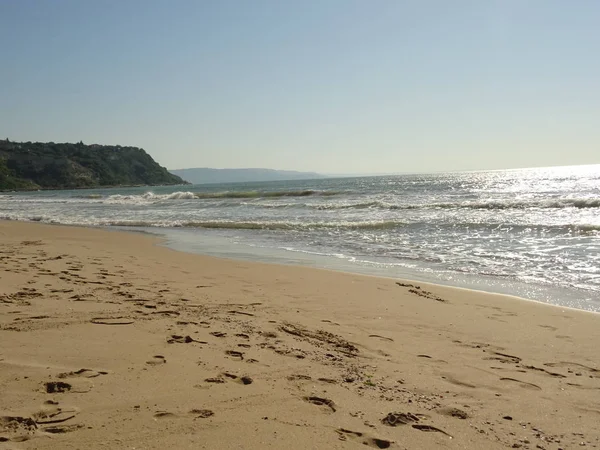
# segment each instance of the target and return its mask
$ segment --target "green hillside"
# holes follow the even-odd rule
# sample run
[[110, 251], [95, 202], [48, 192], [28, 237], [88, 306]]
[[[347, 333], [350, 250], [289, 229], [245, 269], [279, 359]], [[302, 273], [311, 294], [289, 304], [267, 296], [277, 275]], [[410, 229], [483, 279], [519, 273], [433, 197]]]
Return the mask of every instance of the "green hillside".
[[135, 147], [112, 146], [95, 144], [91, 145], [66, 143], [14, 142], [7, 140], [0, 140], [0, 190], [62, 189], [88, 188], [113, 186], [166, 185], [187, 184], [181, 178], [170, 173], [142, 149]]

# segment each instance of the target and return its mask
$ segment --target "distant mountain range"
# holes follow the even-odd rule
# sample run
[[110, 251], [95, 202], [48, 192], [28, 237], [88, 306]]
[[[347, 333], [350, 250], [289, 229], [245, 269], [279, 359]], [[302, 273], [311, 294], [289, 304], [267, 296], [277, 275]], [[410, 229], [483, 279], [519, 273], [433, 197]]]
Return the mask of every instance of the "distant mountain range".
[[244, 182], [278, 181], [326, 178], [326, 176], [312, 172], [304, 172], [256, 168], [232, 169], [196, 168], [184, 169], [170, 170], [171, 173], [193, 184], [227, 183]]

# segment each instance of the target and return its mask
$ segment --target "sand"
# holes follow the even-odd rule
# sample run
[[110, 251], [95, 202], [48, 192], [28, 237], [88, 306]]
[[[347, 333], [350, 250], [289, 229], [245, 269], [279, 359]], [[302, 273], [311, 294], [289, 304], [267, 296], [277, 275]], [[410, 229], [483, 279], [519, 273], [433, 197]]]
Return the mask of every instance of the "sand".
[[222, 449], [392, 448], [401, 449], [598, 448], [600, 442], [600, 315], [556, 307], [510, 297], [420, 283], [305, 268], [234, 261], [176, 252], [162, 246], [157, 238], [141, 234], [0, 221], [0, 449]]

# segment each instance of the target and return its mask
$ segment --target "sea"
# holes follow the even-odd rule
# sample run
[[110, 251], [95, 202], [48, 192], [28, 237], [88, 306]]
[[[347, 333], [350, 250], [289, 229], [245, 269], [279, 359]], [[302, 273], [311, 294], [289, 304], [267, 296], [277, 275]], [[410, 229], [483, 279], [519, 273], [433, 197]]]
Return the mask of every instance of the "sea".
[[324, 179], [277, 182], [25, 192], [0, 194], [0, 219], [111, 228], [154, 233], [163, 236], [165, 245], [178, 250], [229, 258], [308, 266], [388, 277], [428, 282], [512, 295], [562, 306], [600, 312], [600, 165], [545, 168]]

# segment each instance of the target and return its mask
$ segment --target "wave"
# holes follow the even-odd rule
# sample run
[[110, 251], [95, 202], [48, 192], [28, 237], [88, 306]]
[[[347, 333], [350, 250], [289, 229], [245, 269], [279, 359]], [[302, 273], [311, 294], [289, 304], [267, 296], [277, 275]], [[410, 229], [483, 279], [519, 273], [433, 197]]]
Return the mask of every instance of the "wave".
[[[117, 194], [109, 196], [105, 199], [107, 203], [116, 203], [137, 202], [141, 203], [174, 200], [232, 199], [248, 199], [271, 198], [322, 196], [327, 197], [341, 194], [337, 191], [299, 190], [292, 190], [290, 191], [232, 191], [205, 193], [206, 192], [177, 192], [161, 195], [150, 192], [140, 195], [125, 195]], [[98, 198], [94, 197], [86, 196], [85, 198]]]
[[73, 196], [73, 198], [88, 199], [101, 199], [105, 197], [101, 194], [87, 194], [85, 195], [79, 195]]
[[371, 208], [390, 209], [395, 209], [395, 205], [390, 205], [382, 202], [376, 201], [372, 201], [368, 202], [364, 202], [351, 204], [345, 204], [341, 203], [333, 204], [307, 205], [304, 205], [319, 210], [324, 210], [347, 209], [367, 209]]
[[295, 190], [291, 191], [240, 191], [213, 193], [196, 193], [195, 196], [200, 199], [223, 198], [230, 198], [234, 199], [239, 198], [268, 198], [291, 197], [325, 196], [326, 197], [338, 195], [342, 192], [334, 191], [302, 190]]
[[516, 209], [534, 209], [589, 208], [600, 208], [600, 198], [580, 198], [578, 199], [536, 200], [526, 201], [508, 201], [490, 200], [484, 201], [446, 202], [414, 204], [396, 204], [379, 201], [362, 202], [351, 204], [338, 203], [307, 205], [303, 205], [319, 210], [342, 209], [366, 209], [403, 210], [426, 209], [486, 209], [493, 210]]
[[[65, 197], [13, 196], [3, 196], [1, 200], [16, 203], [69, 203], [74, 202], [134, 205], [151, 205], [165, 202], [187, 200], [192, 201], [197, 200], [202, 201], [201, 207], [215, 207], [248, 206], [258, 208], [304, 208], [316, 210], [433, 210], [437, 209], [444, 210], [498, 210], [557, 209], [572, 208], [577, 209], [600, 208], [600, 197], [594, 197], [538, 199], [518, 200], [511, 199], [461, 200], [445, 202], [401, 203], [403, 197], [390, 195], [385, 201], [370, 195], [347, 197], [348, 191], [319, 190], [288, 190], [284, 191], [239, 191], [203, 192], [180, 191], [167, 194], [156, 194], [152, 192], [130, 195], [124, 194], [104, 195], [96, 193]], [[296, 202], [291, 198], [306, 198], [311, 196], [313, 200], [305, 202]], [[281, 200], [286, 198], [290, 198], [289, 203]], [[325, 201], [325, 197], [332, 200]], [[231, 201], [237, 199], [241, 202]]]
[[304, 207], [319, 210], [369, 209], [392, 210], [440, 209], [479, 209], [496, 210], [519, 209], [550, 209], [573, 208], [583, 209], [584, 208], [600, 208], [600, 199], [592, 198], [576, 199], [539, 200], [529, 201], [499, 201], [493, 200], [473, 202], [474, 201], [456, 202], [422, 203], [423, 204], [397, 204], [380, 201], [372, 201], [352, 203], [339, 203], [303, 204], [295, 203], [264, 205], [266, 204], [254, 204], [255, 206], [269, 208]]
[[391, 221], [368, 222], [312, 223], [270, 222], [248, 222], [226, 221], [193, 221], [161, 222], [141, 221], [133, 220], [129, 221], [126, 220], [122, 221], [112, 221], [105, 224], [110, 226], [131, 227], [162, 227], [185, 228], [222, 229], [282, 231], [308, 231], [322, 229], [357, 230], [380, 230], [393, 229], [398, 227], [405, 226], [405, 222]]
[[443, 229], [453, 229], [460, 233], [463, 230], [478, 230], [497, 231], [516, 234], [544, 232], [554, 234], [555, 236], [582, 235], [600, 236], [600, 224], [548, 224], [530, 223], [532, 224], [497, 222], [456, 222], [444, 223], [418, 222], [391, 220], [386, 221], [340, 222], [296, 222], [274, 221], [242, 221], [222, 220], [202, 221], [188, 220], [140, 220], [136, 219], [112, 220], [108, 219], [75, 217], [69, 218], [54, 217], [36, 214], [9, 214], [0, 214], [0, 220], [30, 221], [66, 225], [131, 227], [146, 228], [183, 228], [282, 231], [300, 231], [307, 232], [323, 230], [329, 230], [341, 232], [349, 231], [392, 230], [404, 229], [406, 233], [429, 233], [434, 232], [431, 227], [435, 228], [438, 232]]
[[[541, 200], [519, 201], [499, 201], [493, 200], [474, 202], [437, 203], [422, 206], [424, 207], [445, 209], [449, 208], [488, 209], [530, 209], [534, 208], [547, 209], [574, 208], [600, 208], [600, 198], [584, 198], [574, 199], [567, 198], [563, 199]], [[417, 205], [411, 205], [411, 208], [420, 207]]]
[[[101, 223], [98, 225], [127, 227], [162, 228], [185, 228], [235, 230], [278, 231], [296, 231], [307, 232], [323, 230], [329, 230], [342, 232], [351, 231], [375, 231], [396, 230], [400, 228], [427, 228], [430, 224], [421, 222], [381, 221], [357, 222], [327, 222], [305, 223], [300, 222], [222, 221], [154, 221], [122, 220]], [[469, 229], [484, 228], [488, 230], [504, 230], [508, 232], [536, 232], [541, 231], [555, 233], [565, 236], [570, 234], [583, 235], [600, 235], [600, 225], [588, 224], [576, 224], [554, 225], [529, 224], [479, 223], [464, 222], [466, 223], [439, 224], [435, 227], [454, 228], [464, 228]]]
[[556, 233], [560, 235], [569, 234], [600, 234], [600, 224], [540, 224], [494, 223], [486, 222], [482, 223], [478, 222], [457, 222], [455, 223], [437, 224], [436, 227], [453, 228], [459, 228], [472, 229], [483, 228], [489, 230], [497, 230], [509, 232], [547, 232]]
[[287, 197], [300, 197], [319, 196], [328, 197], [340, 194], [340, 192], [334, 191], [300, 190], [292, 191], [235, 191], [217, 192], [211, 193], [182, 191], [169, 194], [155, 194], [152, 192], [147, 192], [143, 194], [131, 195], [116, 194], [105, 197], [95, 194], [73, 197], [76, 198], [94, 200], [98, 200], [103, 203], [112, 204], [147, 204], [178, 200], [208, 200], [249, 199], [271, 199]]
[[569, 228], [576, 232], [587, 233], [587, 232], [594, 233], [600, 232], [600, 225], [594, 225], [583, 224], [579, 225], [571, 225]]

